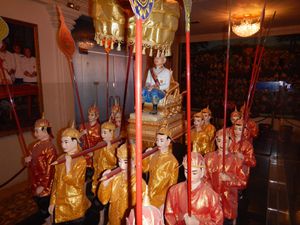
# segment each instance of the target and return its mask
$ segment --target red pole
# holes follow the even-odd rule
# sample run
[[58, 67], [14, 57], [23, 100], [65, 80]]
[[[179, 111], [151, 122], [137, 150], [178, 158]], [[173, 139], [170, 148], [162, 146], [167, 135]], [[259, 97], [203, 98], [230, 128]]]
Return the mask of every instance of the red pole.
[[226, 133], [227, 115], [227, 104], [228, 90], [228, 86], [229, 68], [229, 62], [230, 44], [231, 25], [231, 1], [230, 1], [229, 5], [229, 9], [228, 26], [227, 44], [226, 61], [226, 65], [225, 78], [224, 97], [224, 114], [223, 133], [223, 173], [225, 169], [225, 159], [226, 141]]
[[135, 64], [135, 105], [136, 125], [135, 130], [136, 128], [136, 225], [142, 225], [142, 20], [137, 18], [136, 21], [136, 33], [135, 42], [136, 48], [135, 59], [136, 57]]
[[186, 30], [186, 76], [187, 96], [187, 150], [188, 170], [188, 176], [187, 180], [188, 190], [188, 213], [190, 217], [191, 215], [191, 89], [190, 82], [191, 84], [190, 77], [190, 32]]
[[[5, 78], [5, 79], [6, 90], [8, 94], [11, 106], [17, 126], [18, 130], [18, 136], [22, 152], [24, 156], [25, 157], [29, 155], [29, 154], [25, 141], [23, 134], [23, 133], [19, 120], [17, 113], [15, 109], [15, 105], [14, 102], [7, 79]], [[2, 71], [4, 78], [5, 76], [5, 72], [3, 67], [2, 65], [2, 62], [0, 62], [0, 65], [1, 73]]]
[[107, 69], [106, 73], [107, 71], [106, 76], [106, 119], [107, 121], [109, 117], [108, 116], [109, 100], [109, 54], [107, 51], [106, 56], [106, 71]]

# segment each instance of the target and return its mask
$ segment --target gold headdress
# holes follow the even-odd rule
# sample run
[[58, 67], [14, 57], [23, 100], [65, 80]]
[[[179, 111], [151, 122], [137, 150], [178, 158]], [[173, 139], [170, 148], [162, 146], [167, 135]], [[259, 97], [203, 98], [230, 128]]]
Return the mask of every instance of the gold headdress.
[[[120, 146], [117, 150], [117, 156], [119, 159], [128, 160], [129, 158], [134, 159], [135, 157], [135, 151], [134, 147], [129, 147], [129, 149], [126, 142]], [[128, 155], [129, 153], [130, 150], [130, 155]]]
[[113, 131], [116, 129], [115, 125], [111, 122], [107, 121], [109, 122], [105, 122], [101, 125], [101, 129], [107, 129]]
[[231, 118], [234, 117], [241, 117], [241, 114], [237, 109], [235, 105], [235, 109], [231, 114]]
[[77, 139], [78, 143], [80, 143], [80, 132], [76, 129], [75, 128], [75, 123], [73, 120], [71, 127], [65, 129], [62, 134], [62, 137], [66, 137], [75, 138]]
[[193, 116], [195, 119], [195, 117], [199, 118], [203, 118], [203, 114], [201, 110], [200, 112], [195, 113]]
[[172, 133], [169, 128], [165, 125], [162, 126], [158, 129], [157, 134], [160, 134], [165, 135], [172, 139]]
[[89, 113], [94, 113], [99, 116], [99, 110], [95, 103], [93, 105], [89, 107], [88, 112]]
[[208, 106], [200, 111], [203, 113], [208, 113], [210, 116], [212, 114], [211, 109], [210, 111], [209, 106]]
[[46, 118], [45, 120], [44, 113], [42, 113], [42, 117], [40, 119], [36, 120], [35, 124], [35, 128], [47, 127], [51, 127], [51, 126], [48, 120]]

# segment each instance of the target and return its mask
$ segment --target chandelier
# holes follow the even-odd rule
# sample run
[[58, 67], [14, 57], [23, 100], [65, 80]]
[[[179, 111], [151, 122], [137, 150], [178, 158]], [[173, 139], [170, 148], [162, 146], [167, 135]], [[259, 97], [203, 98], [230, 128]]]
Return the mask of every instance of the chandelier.
[[95, 45], [93, 41], [85, 40], [83, 41], [79, 41], [78, 44], [79, 48], [83, 49], [88, 50], [94, 47], [94, 45]]
[[233, 17], [232, 24], [232, 30], [237, 36], [244, 37], [248, 37], [253, 35], [259, 31], [260, 29], [260, 17], [255, 17], [251, 15], [245, 15], [242, 17]]

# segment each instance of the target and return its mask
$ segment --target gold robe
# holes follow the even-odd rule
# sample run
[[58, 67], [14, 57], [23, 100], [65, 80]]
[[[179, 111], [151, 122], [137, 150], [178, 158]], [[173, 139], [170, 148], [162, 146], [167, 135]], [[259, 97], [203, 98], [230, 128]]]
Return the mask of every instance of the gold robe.
[[[109, 225], [116, 225], [125, 224], [126, 215], [128, 216], [131, 208], [135, 206], [136, 202], [136, 175], [131, 175], [130, 180], [127, 180], [127, 173], [122, 172], [117, 175], [113, 179], [106, 187], [101, 182], [98, 192], [98, 197], [102, 204], [106, 204], [110, 201], [109, 214]], [[142, 187], [144, 192], [146, 188], [145, 182], [143, 180]]]
[[209, 124], [205, 125], [203, 125], [202, 128], [207, 135], [209, 136], [210, 144], [210, 151], [207, 152], [211, 152], [215, 151], [215, 146], [214, 141], [216, 129], [214, 126], [215, 125]]
[[51, 187], [53, 182], [54, 176], [54, 167], [49, 165], [56, 160], [57, 156], [56, 149], [54, 145], [50, 139], [43, 141], [39, 141], [34, 144], [30, 152], [32, 159], [29, 165], [30, 172], [31, 178], [31, 183], [32, 193], [35, 197], [37, 187], [41, 186], [45, 189], [40, 193], [39, 197], [49, 196], [51, 192]]
[[115, 155], [115, 151], [118, 145], [118, 143], [115, 143], [108, 147], [107, 146], [98, 150], [94, 152], [93, 159], [93, 163], [94, 171], [92, 189], [93, 193], [95, 193], [97, 186], [98, 182], [97, 180], [101, 175], [104, 170], [111, 169], [115, 167], [116, 167], [117, 161], [117, 159]]
[[211, 151], [211, 143], [210, 138], [207, 134], [207, 133], [203, 131], [197, 132], [194, 128], [191, 132], [191, 133], [192, 151], [200, 153], [201, 155], [205, 155], [207, 153]]
[[162, 153], [159, 151], [150, 156], [143, 160], [143, 172], [149, 172], [149, 176], [150, 176], [148, 185], [149, 195], [151, 205], [153, 205], [159, 208], [165, 203], [165, 201], [168, 189], [173, 185], [177, 183], [178, 175], [178, 163], [176, 159], [172, 153], [171, 147], [168, 152]]
[[[51, 196], [50, 205], [55, 205], [55, 223], [70, 221], [84, 217], [85, 212], [89, 206], [89, 202], [86, 196], [85, 189], [85, 182], [86, 162], [85, 157], [81, 156], [75, 159], [72, 159], [72, 167], [70, 172], [66, 175], [66, 168], [65, 163], [59, 164], [55, 166], [55, 175], [52, 190]], [[60, 158], [65, 156], [63, 154]]]

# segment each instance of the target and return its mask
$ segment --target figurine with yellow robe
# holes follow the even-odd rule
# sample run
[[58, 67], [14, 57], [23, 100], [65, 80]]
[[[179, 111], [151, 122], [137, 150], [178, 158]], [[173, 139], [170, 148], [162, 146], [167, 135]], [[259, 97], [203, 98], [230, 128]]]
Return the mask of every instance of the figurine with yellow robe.
[[[223, 214], [222, 207], [219, 196], [212, 188], [210, 184], [206, 181], [205, 176], [205, 165], [203, 156], [199, 153], [193, 151], [191, 154], [191, 200], [192, 209], [191, 207], [191, 216], [188, 216], [187, 185], [187, 181], [182, 182], [177, 184], [173, 186], [169, 189], [166, 202], [165, 213], [165, 218], [168, 225], [201, 224], [206, 224], [223, 225]], [[185, 156], [183, 160], [183, 164], [185, 171], [185, 176], [187, 179], [187, 156]]]
[[73, 126], [70, 128], [63, 130], [61, 142], [63, 150], [65, 154], [59, 157], [67, 160], [63, 163], [59, 164], [55, 166], [55, 174], [53, 186], [52, 188], [50, 204], [49, 208], [49, 212], [53, 217], [54, 224], [83, 224], [84, 218], [85, 213], [89, 206], [89, 201], [86, 196], [85, 189], [85, 180], [86, 166], [87, 164], [84, 156], [82, 156], [72, 159], [72, 155], [79, 152], [81, 149], [79, 145], [80, 141], [79, 142], [80, 134]]
[[34, 135], [37, 141], [30, 150], [30, 155], [25, 158], [25, 162], [29, 165], [29, 167], [31, 178], [31, 188], [34, 199], [38, 206], [39, 211], [44, 219], [49, 216], [48, 210], [50, 199], [51, 189], [54, 177], [54, 167], [50, 165], [56, 160], [57, 156], [56, 148], [55, 147], [51, 140], [52, 138], [51, 126], [48, 120], [46, 120], [43, 115], [42, 118], [37, 120], [34, 127]]
[[[126, 142], [117, 149], [117, 155], [119, 167], [121, 168], [121, 172], [116, 175], [115, 176], [101, 182], [98, 192], [98, 197], [104, 206], [109, 202], [110, 203], [108, 215], [109, 219], [109, 225], [118, 225], [125, 224], [126, 220], [130, 210], [136, 203], [136, 177], [134, 159], [134, 155], [133, 147], [130, 152]], [[105, 178], [105, 176], [111, 172], [111, 170], [106, 170], [101, 177]], [[146, 182], [142, 182], [143, 190], [145, 190]]]
[[[158, 208], [163, 212], [163, 209], [168, 189], [173, 185], [177, 183], [178, 175], [178, 163], [176, 159], [172, 153], [171, 141], [172, 139], [170, 130], [166, 127], [162, 127], [157, 131], [156, 140], [156, 144], [159, 150], [150, 156], [143, 160], [143, 172], [149, 172], [149, 180], [148, 185], [149, 191], [150, 203]], [[151, 150], [153, 148], [150, 148], [145, 151]]]
[[215, 145], [214, 141], [216, 129], [210, 122], [210, 121], [212, 114], [212, 113], [208, 106], [207, 107], [201, 110], [201, 111], [203, 115], [204, 121], [204, 126], [203, 124], [202, 129], [206, 132], [209, 137], [211, 145], [210, 146], [211, 148], [209, 152], [215, 151]]
[[204, 118], [202, 112], [197, 112], [199, 113], [194, 114], [194, 129], [191, 130], [191, 137], [192, 147], [192, 151], [200, 153], [203, 155], [211, 151], [212, 147], [211, 146], [212, 143], [211, 143], [209, 135], [205, 132], [203, 128], [204, 122]]
[[117, 163], [117, 159], [115, 155], [115, 151], [118, 145], [118, 143], [112, 144], [111, 143], [114, 137], [115, 126], [113, 123], [109, 122], [104, 122], [101, 126], [101, 137], [107, 144], [108, 145], [94, 152], [93, 159], [94, 174], [93, 179], [92, 189], [93, 193], [96, 193], [96, 189], [98, 184], [98, 179], [101, 175], [104, 170], [111, 169], [115, 167]]

